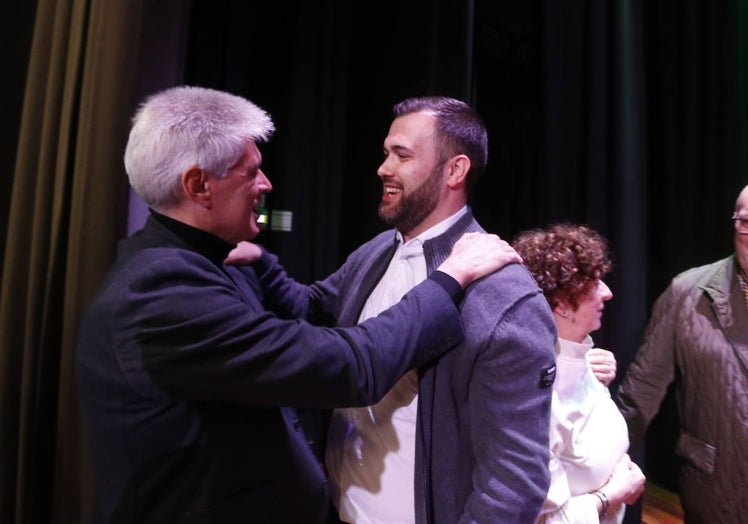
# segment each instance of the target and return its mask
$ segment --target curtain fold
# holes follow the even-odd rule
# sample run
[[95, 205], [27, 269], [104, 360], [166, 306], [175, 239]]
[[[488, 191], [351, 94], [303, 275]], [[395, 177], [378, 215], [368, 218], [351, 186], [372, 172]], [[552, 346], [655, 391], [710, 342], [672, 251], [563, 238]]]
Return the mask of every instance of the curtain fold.
[[[0, 473], [0, 519], [4, 522], [21, 522], [27, 512], [43, 512], [51, 493], [49, 474], [38, 463], [47, 461], [53, 456], [49, 449], [54, 439], [43, 439], [42, 432], [54, 434], [55, 409], [44, 396], [45, 390], [56, 387], [58, 376], [47, 376], [49, 358], [55, 358], [49, 351], [39, 352], [39, 345], [45, 319], [54, 314], [45, 299], [51, 295], [55, 286], [48, 278], [55, 272], [50, 263], [54, 246], [53, 233], [59, 223], [56, 189], [61, 182], [55, 180], [56, 166], [66, 162], [70, 121], [62, 121], [62, 115], [77, 94], [63, 91], [67, 70], [78, 71], [81, 38], [74, 28], [82, 25], [81, 14], [75, 11], [71, 1], [41, 0], [38, 5], [30, 61], [10, 208], [0, 302], [0, 386], [2, 390], [0, 409], [0, 455], [4, 458]], [[26, 508], [28, 497], [38, 488], [45, 492], [36, 505]]]
[[97, 0], [40, 0], [37, 10], [19, 138], [0, 291], [0, 454], [0, 521], [5, 523], [89, 521], [93, 483], [80, 417], [73, 372], [73, 351], [80, 312], [111, 262], [117, 239], [122, 236], [128, 191], [121, 160], [131, 109], [142, 1], [108, 2]]

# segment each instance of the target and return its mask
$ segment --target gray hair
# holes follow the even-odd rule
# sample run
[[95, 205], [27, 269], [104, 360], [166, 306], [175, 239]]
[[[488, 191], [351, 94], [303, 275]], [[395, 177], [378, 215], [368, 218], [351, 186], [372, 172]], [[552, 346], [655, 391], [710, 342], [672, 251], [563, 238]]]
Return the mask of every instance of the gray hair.
[[178, 202], [182, 174], [190, 168], [196, 166], [219, 178], [225, 177], [233, 166], [237, 164], [245, 153], [248, 142], [264, 142], [272, 136], [274, 125], [269, 115], [253, 103], [239, 96], [207, 88], [183, 86], [165, 90], [147, 98], [135, 114], [124, 156], [125, 167], [131, 186], [147, 204], [157, 210], [171, 207]]

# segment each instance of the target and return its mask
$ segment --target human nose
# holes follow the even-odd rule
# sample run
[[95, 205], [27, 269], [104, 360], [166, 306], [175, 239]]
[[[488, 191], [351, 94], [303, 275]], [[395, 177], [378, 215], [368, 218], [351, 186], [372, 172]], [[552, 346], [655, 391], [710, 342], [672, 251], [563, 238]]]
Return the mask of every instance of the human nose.
[[259, 170], [257, 178], [257, 183], [261, 193], [269, 193], [272, 189], [272, 185], [270, 181], [263, 171]]
[[377, 175], [381, 178], [387, 177], [392, 175], [392, 171], [390, 159], [390, 155], [386, 155], [384, 159], [380, 165], [377, 170]]
[[598, 292], [604, 301], [610, 300], [613, 296], [612, 292], [605, 282], [601, 280], [598, 286]]

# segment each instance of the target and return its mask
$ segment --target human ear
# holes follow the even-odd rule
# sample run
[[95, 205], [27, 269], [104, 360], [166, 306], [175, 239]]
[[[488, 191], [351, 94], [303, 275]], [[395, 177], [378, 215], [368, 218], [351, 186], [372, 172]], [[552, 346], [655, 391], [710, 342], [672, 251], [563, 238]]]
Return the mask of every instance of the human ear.
[[207, 172], [197, 166], [193, 166], [184, 172], [181, 179], [183, 190], [189, 199], [207, 208], [212, 207], [212, 198], [209, 180], [209, 176]]
[[471, 165], [470, 159], [465, 155], [458, 155], [449, 160], [448, 166], [449, 166], [448, 186], [453, 189], [465, 185], [467, 174], [469, 172]]
[[575, 313], [576, 309], [571, 306], [566, 300], [562, 299], [558, 301], [558, 302], [555, 308], [553, 308], [553, 312], [559, 316], [563, 318], [568, 318]]

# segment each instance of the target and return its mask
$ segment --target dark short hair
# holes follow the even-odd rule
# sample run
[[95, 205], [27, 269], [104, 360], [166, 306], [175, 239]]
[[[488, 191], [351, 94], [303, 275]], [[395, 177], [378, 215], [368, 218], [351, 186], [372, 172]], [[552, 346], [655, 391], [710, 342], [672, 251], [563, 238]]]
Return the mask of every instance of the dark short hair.
[[466, 177], [466, 187], [469, 192], [485, 168], [488, 154], [488, 145], [487, 132], [483, 121], [474, 109], [464, 102], [453, 98], [438, 96], [428, 96], [404, 99], [393, 107], [393, 112], [395, 119], [412, 113], [423, 112], [433, 113], [436, 118], [436, 127], [437, 135], [443, 154], [442, 160], [454, 155], [463, 154], [470, 158], [471, 168]]
[[521, 257], [542, 290], [552, 309], [556, 308], [562, 301], [568, 303], [574, 310], [578, 307], [580, 299], [594, 289], [596, 282], [608, 274], [612, 267], [606, 239], [588, 226], [563, 223], [552, 225], [544, 229], [534, 229], [525, 231], [516, 236], [512, 244]]

